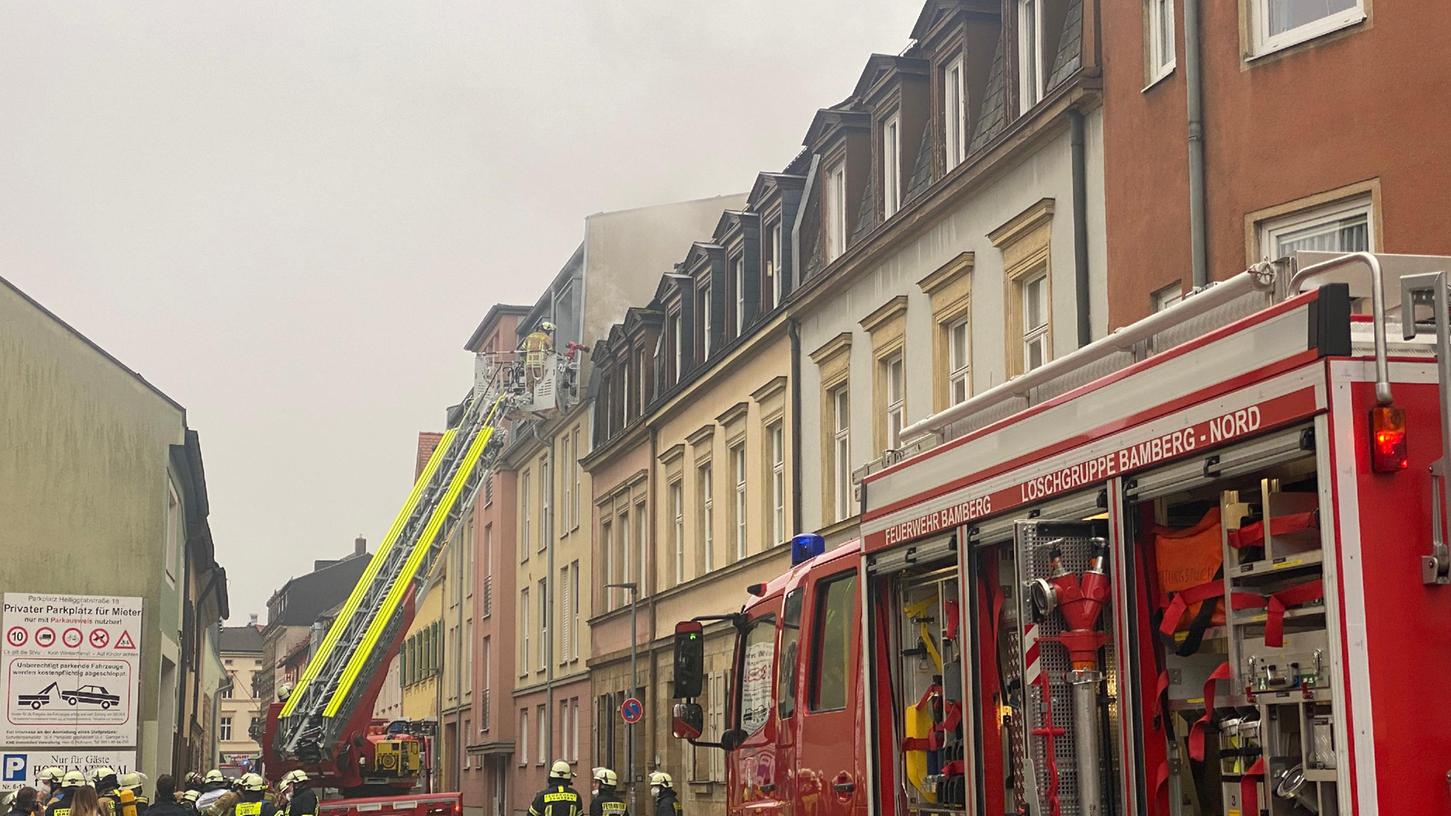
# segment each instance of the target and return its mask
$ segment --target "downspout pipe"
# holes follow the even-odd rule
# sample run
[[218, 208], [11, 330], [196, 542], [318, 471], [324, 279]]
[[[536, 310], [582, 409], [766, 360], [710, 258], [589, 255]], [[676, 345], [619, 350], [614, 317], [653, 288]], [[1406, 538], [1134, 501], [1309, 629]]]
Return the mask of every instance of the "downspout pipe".
[[1074, 245], [1077, 339], [1079, 348], [1093, 341], [1090, 305], [1091, 301], [1089, 263], [1087, 215], [1085, 125], [1083, 113], [1075, 108], [1068, 111], [1071, 133], [1071, 162], [1073, 213], [1073, 235]]
[[1187, 104], [1187, 136], [1192, 285], [1195, 290], [1208, 285], [1206, 230], [1206, 204], [1203, 133], [1203, 94], [1200, 52], [1201, 45], [1199, 0], [1184, 0], [1185, 73]]
[[801, 412], [801, 351], [800, 326], [795, 318], [788, 318], [787, 323], [790, 353], [790, 385], [791, 434], [792, 536], [804, 532], [802, 525], [802, 493], [801, 484], [802, 464], [802, 446], [801, 439], [803, 431]]

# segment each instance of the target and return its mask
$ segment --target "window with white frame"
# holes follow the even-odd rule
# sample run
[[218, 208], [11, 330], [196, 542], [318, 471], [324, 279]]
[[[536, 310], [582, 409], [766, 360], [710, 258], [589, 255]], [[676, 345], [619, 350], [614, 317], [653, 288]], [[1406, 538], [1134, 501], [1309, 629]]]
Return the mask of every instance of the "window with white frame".
[[580, 731], [579, 720], [579, 698], [571, 698], [569, 705], [569, 727], [568, 754], [571, 761], [579, 761], [579, 735]]
[[848, 387], [844, 384], [831, 392], [833, 426], [832, 449], [832, 475], [834, 491], [833, 495], [837, 522], [851, 517], [850, 401]]
[[1302, 251], [1345, 252], [1370, 251], [1374, 244], [1372, 229], [1372, 200], [1367, 195], [1278, 217], [1260, 223], [1260, 247], [1265, 258], [1281, 258]]
[[[603, 562], [601, 572], [603, 579], [602, 583], [613, 582], [616, 568], [614, 552], [613, 533], [613, 522], [607, 515], [600, 525], [600, 550]], [[606, 592], [606, 610], [617, 608], [617, 599], [616, 590], [609, 588]]]
[[713, 540], [714, 518], [712, 471], [711, 466], [708, 462], [697, 467], [697, 501], [699, 524], [698, 538], [700, 542], [705, 574], [715, 569]]
[[950, 323], [947, 327], [948, 377], [948, 393], [950, 405], [955, 405], [965, 401], [971, 393], [971, 350], [969, 321], [965, 317]]
[[542, 767], [548, 761], [547, 752], [549, 722], [546, 705], [538, 705], [535, 712], [536, 716], [537, 738], [537, 764]]
[[518, 764], [522, 767], [528, 765], [529, 714], [526, 708], [519, 711], [519, 722], [518, 729], [519, 749], [518, 754], [519, 760]]
[[560, 570], [559, 582], [560, 592], [558, 592], [561, 607], [559, 620], [560, 646], [559, 663], [563, 665], [568, 662], [571, 651], [572, 633], [571, 629], [574, 619], [570, 605], [571, 597], [569, 590], [570, 584], [570, 565], [565, 565]]
[[782, 302], [783, 292], [782, 268], [783, 236], [782, 222], [778, 221], [770, 227], [769, 249], [770, 253], [767, 270], [768, 285], [767, 290], [770, 299], [768, 310], [773, 309]]
[[481, 662], [483, 671], [482, 686], [483, 695], [481, 703], [480, 718], [480, 732], [488, 732], [491, 728], [492, 679], [491, 675], [492, 663], [492, 645], [490, 636], [483, 636], [481, 647]]
[[220, 739], [223, 741], [230, 741], [232, 738], [232, 717], [225, 716], [220, 718]]
[[681, 320], [678, 313], [670, 317], [669, 323], [670, 353], [673, 365], [670, 372], [670, 385], [679, 382], [682, 372], [683, 342]]
[[1023, 371], [1029, 371], [1041, 366], [1050, 359], [1048, 324], [1049, 307], [1047, 272], [1043, 271], [1026, 277], [1019, 284], [1022, 293], [1023, 359]]
[[894, 450], [900, 447], [900, 440], [901, 431], [905, 424], [905, 367], [903, 354], [894, 354], [882, 362], [883, 368], [886, 432], [887, 447]]
[[537, 589], [538, 599], [538, 628], [537, 669], [544, 672], [547, 668], [547, 653], [549, 649], [549, 599], [547, 577], [538, 581]]
[[[627, 583], [632, 580], [631, 547], [631, 521], [627, 510], [618, 516], [618, 543], [617, 552], [613, 560], [618, 567], [618, 577], [612, 580]], [[616, 590], [616, 608], [628, 602], [629, 598], [627, 591], [623, 590]]]
[[844, 252], [847, 233], [847, 220], [846, 173], [845, 162], [840, 162], [827, 171], [824, 206], [825, 234], [824, 261], [830, 263]]
[[561, 533], [572, 529], [571, 509], [573, 505], [573, 478], [568, 469], [572, 470], [572, 464], [576, 458], [572, 450], [573, 436], [566, 432], [561, 439], [561, 457], [562, 469], [561, 478], [563, 498], [561, 505]]
[[1175, 283], [1159, 289], [1152, 293], [1152, 305], [1155, 312], [1162, 311], [1180, 302], [1183, 298], [1183, 288], [1182, 283]]
[[701, 360], [706, 360], [710, 356], [713, 326], [712, 321], [712, 315], [710, 285], [707, 281], [705, 285], [699, 287], [697, 291], [697, 307], [701, 322], [702, 329], [701, 346]]
[[579, 656], [579, 648], [582, 635], [580, 611], [581, 607], [580, 598], [580, 565], [578, 560], [571, 563], [570, 572], [570, 585], [566, 588], [571, 595], [571, 608], [573, 616], [572, 629], [575, 634], [571, 642], [570, 655], [571, 660], [577, 660]]
[[520, 632], [518, 656], [517, 664], [519, 676], [523, 677], [527, 674], [531, 653], [530, 648], [532, 632], [530, 618], [530, 590], [526, 587], [520, 590], [519, 614]]
[[1363, 21], [1366, 17], [1363, 0], [1249, 0], [1249, 9], [1252, 16], [1251, 24], [1253, 55], [1260, 55], [1284, 48]]
[[745, 445], [742, 441], [731, 449], [731, 457], [735, 498], [733, 511], [735, 554], [736, 561], [745, 558], [747, 551], [747, 516], [746, 461]]
[[648, 588], [643, 582], [647, 561], [648, 529], [647, 525], [649, 517], [645, 511], [647, 506], [642, 502], [636, 504], [634, 513], [635, 523], [635, 545], [638, 558], [633, 561], [634, 570], [630, 575], [629, 580], [636, 583], [638, 593], [644, 594]]
[[522, 515], [520, 541], [521, 545], [520, 552], [520, 561], [527, 561], [531, 552], [530, 547], [532, 539], [532, 518], [533, 514], [531, 499], [531, 473], [526, 468], [520, 476], [520, 503], [522, 510]]
[[882, 130], [883, 196], [884, 217], [890, 217], [899, 209], [901, 202], [901, 119], [899, 113], [895, 113], [884, 122]]
[[732, 278], [732, 284], [734, 291], [734, 332], [737, 337], [742, 334], [745, 323], [746, 308], [745, 293], [745, 267], [744, 258], [736, 258], [733, 263]]
[[942, 77], [943, 82], [944, 168], [949, 171], [965, 160], [967, 148], [966, 127], [966, 93], [963, 55], [958, 55], [944, 67]]
[[[577, 427], [573, 430], [573, 438], [572, 451], [575, 458], [567, 464], [573, 472], [573, 500], [570, 506], [571, 520], [571, 527], [577, 529], [580, 523], [580, 514], [582, 467], [580, 463], [583, 453], [581, 446], [582, 435], [581, 428]], [[640, 379], [644, 379], [644, 369], [643, 364], [640, 368]], [[643, 400], [640, 407], [643, 411]]]
[[548, 454], [540, 457], [538, 468], [540, 477], [539, 481], [540, 505], [538, 551], [543, 552], [549, 545], [549, 539], [552, 534], [550, 495], [552, 488]]
[[681, 480], [677, 480], [671, 484], [669, 489], [670, 501], [670, 510], [672, 518], [672, 541], [674, 552], [674, 577], [676, 586], [685, 581], [685, 539], [683, 497], [683, 486]]
[[1145, 51], [1147, 84], [1151, 84], [1173, 72], [1176, 62], [1175, 27], [1174, 6], [1173, 0], [1145, 0]]
[[1043, 37], [1042, 0], [1018, 0], [1017, 19], [1018, 27], [1018, 79], [1020, 111], [1025, 112], [1032, 108], [1042, 97], [1044, 80], [1042, 66]]
[[766, 433], [770, 452], [771, 482], [771, 545], [780, 544], [785, 540], [785, 525], [784, 442], [783, 426], [781, 421], [776, 421], [769, 426]]

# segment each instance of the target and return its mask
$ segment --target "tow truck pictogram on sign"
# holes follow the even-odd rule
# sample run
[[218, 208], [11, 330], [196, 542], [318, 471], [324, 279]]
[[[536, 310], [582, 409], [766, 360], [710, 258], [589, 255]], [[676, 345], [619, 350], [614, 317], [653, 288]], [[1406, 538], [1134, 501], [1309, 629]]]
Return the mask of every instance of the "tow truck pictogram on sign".
[[54, 629], [48, 626], [43, 626], [36, 630], [34, 639], [37, 645], [48, 648], [54, 645], [56, 638], [56, 634]]

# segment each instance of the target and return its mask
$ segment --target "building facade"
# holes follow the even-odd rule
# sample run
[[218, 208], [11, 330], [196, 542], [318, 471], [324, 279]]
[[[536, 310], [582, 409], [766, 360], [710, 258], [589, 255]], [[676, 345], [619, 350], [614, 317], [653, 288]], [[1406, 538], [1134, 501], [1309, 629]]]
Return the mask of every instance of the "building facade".
[[[1199, 4], [1198, 39], [1186, 41], [1185, 3], [1161, 0], [1142, 4], [1104, 4], [1102, 14], [1103, 47], [1117, 58], [1104, 64], [1109, 260], [1114, 271], [1110, 311], [1112, 325], [1121, 326], [1173, 302], [1196, 286], [1233, 275], [1253, 263], [1303, 250], [1443, 254], [1451, 248], [1444, 228], [1451, 201], [1451, 167], [1445, 152], [1416, 149], [1441, 142], [1451, 122], [1451, 107], [1437, 103], [1451, 70], [1451, 54], [1442, 44], [1443, 9], [1410, 0], [1347, 0], [1333, 3], [1297, 4], [1274, 0]], [[1197, 59], [1201, 102], [1191, 123], [1188, 86], [1190, 61]], [[1202, 152], [1202, 172], [1191, 184], [1191, 153]], [[1311, 85], [1327, 92], [1305, 94]]]
[[262, 755], [258, 738], [265, 715], [265, 700], [257, 694], [255, 681], [263, 666], [263, 643], [262, 628], [254, 623], [237, 627], [223, 627], [220, 631], [219, 650], [225, 677], [218, 707], [218, 750], [217, 767], [227, 766], [237, 771], [248, 768]]
[[209, 507], [199, 437], [187, 424], [186, 409], [92, 341], [4, 279], [0, 277], [0, 436], [8, 440], [6, 456], [0, 458], [0, 518], [0, 549], [10, 553], [45, 553], [44, 561], [15, 557], [0, 564], [0, 586], [11, 592], [138, 597], [142, 600], [139, 696], [135, 708], [137, 766], [150, 776], [176, 772], [212, 753], [212, 705], [219, 676], [209, 670], [216, 655], [215, 625], [228, 614], [225, 573], [216, 561], [208, 520]]
[[314, 643], [324, 633], [327, 613], [345, 601], [369, 562], [365, 539], [360, 537], [355, 540], [352, 553], [339, 560], [315, 560], [312, 572], [291, 579], [273, 593], [268, 602], [268, 620], [263, 630], [263, 666], [256, 676], [257, 695], [269, 703], [277, 700], [282, 689], [296, 682], [311, 656]]

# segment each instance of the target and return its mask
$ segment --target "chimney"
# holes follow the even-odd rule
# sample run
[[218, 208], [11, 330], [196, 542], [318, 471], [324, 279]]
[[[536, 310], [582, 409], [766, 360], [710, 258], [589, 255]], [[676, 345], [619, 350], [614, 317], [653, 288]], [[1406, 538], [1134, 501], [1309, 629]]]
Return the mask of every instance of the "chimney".
[[361, 534], [355, 540], [355, 548], [354, 555], [363, 555], [367, 553], [366, 540]]
[[250, 613], [249, 616], [249, 620], [248, 625], [254, 627], [258, 626], [259, 617], [257, 613]]

